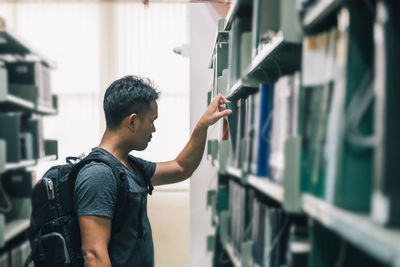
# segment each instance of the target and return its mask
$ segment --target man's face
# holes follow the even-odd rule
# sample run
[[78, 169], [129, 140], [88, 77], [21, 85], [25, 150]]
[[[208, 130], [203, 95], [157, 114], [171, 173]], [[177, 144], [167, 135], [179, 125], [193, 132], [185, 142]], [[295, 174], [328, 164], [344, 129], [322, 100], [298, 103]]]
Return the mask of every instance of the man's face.
[[137, 121], [138, 123], [135, 134], [135, 138], [137, 143], [137, 150], [143, 150], [147, 148], [148, 144], [151, 140], [152, 137], [152, 133], [156, 131], [154, 124], [154, 121], [157, 119], [158, 115], [158, 107], [157, 103], [154, 100], [150, 102], [150, 107], [145, 113], [138, 117]]

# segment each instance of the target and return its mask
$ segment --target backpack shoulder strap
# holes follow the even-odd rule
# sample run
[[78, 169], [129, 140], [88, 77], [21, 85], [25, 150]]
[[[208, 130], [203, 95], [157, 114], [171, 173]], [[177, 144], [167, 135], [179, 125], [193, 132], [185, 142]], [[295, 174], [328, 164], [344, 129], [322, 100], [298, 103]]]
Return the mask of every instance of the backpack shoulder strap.
[[129, 186], [127, 178], [125, 173], [122, 169], [117, 166], [118, 162], [114, 159], [108, 156], [98, 152], [91, 152], [91, 153], [76, 164], [75, 164], [70, 173], [70, 179], [75, 179], [80, 170], [87, 164], [94, 161], [103, 163], [110, 167], [113, 173], [117, 186], [117, 195], [113, 221], [112, 226], [112, 231], [115, 232], [121, 228], [126, 214], [125, 209], [128, 197], [129, 190]]
[[135, 157], [131, 155], [128, 156], [131, 158], [131, 159], [135, 169], [143, 178], [145, 180], [147, 192], [150, 195], [152, 195], [152, 192], [154, 188], [151, 182], [151, 181], [146, 179], [145, 172], [142, 165], [138, 163]]

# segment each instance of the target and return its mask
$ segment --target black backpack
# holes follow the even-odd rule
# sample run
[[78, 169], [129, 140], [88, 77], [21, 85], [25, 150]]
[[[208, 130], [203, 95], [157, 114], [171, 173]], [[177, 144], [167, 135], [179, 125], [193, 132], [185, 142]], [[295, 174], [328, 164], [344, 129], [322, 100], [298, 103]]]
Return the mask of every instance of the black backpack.
[[86, 158], [74, 157], [66, 157], [67, 164], [55, 166], [49, 169], [33, 188], [31, 197], [32, 207], [32, 211], [28, 233], [32, 252], [25, 264], [26, 267], [33, 260], [35, 267], [56, 267], [54, 266], [82, 267], [84, 263], [83, 257], [81, 251], [81, 241], [79, 224], [74, 203], [74, 191], [76, 176], [83, 166], [93, 161], [104, 163], [111, 167], [117, 184], [117, 202], [112, 223], [112, 232], [118, 231], [123, 221], [124, 208], [126, 203], [129, 190], [129, 186], [124, 171], [117, 165], [116, 160], [99, 152], [91, 152]]

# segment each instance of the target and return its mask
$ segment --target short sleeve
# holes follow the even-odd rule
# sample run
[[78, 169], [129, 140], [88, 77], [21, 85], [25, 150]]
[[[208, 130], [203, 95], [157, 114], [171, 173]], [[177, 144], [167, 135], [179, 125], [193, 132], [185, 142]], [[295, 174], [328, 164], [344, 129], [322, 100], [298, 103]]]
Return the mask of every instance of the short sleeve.
[[84, 167], [78, 174], [76, 179], [74, 193], [74, 198], [78, 216], [91, 215], [104, 216], [112, 219], [113, 217], [117, 194], [117, 185], [112, 172], [111, 168], [103, 163], [91, 162]]
[[156, 163], [154, 162], [144, 160], [140, 158], [134, 157], [133, 158], [134, 160], [139, 166], [144, 173], [145, 177], [144, 177], [148, 182], [152, 178], [155, 172], [156, 168]]

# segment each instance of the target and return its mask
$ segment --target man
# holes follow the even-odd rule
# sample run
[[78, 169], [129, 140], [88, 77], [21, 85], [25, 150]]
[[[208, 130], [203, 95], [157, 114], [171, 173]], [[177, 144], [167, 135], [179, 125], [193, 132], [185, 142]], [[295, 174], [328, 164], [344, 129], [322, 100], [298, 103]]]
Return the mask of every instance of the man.
[[225, 110], [221, 111], [219, 106], [227, 101], [222, 95], [218, 95], [209, 106], [198, 122], [187, 144], [181, 152], [174, 160], [156, 163], [146, 161], [128, 155], [133, 150], [144, 150], [152, 138], [152, 134], [156, 131], [154, 123], [158, 116], [157, 107], [158, 92], [154, 88], [149, 80], [131, 76], [127, 76], [112, 83], [106, 91], [103, 102], [106, 121], [106, 130], [98, 147], [93, 149], [114, 159], [124, 170], [129, 183], [129, 194], [123, 226], [119, 232], [111, 232], [117, 196], [117, 185], [110, 167], [102, 163], [92, 162], [86, 165], [79, 173], [77, 177], [75, 191], [75, 199], [81, 232], [82, 250], [86, 266], [106, 266], [141, 267], [154, 266], [154, 254], [151, 230], [147, 215], [147, 188], [149, 184], [160, 185], [179, 182], [189, 178], [200, 163], [204, 150], [207, 132], [207, 128], [221, 118], [230, 114], [232, 110]]

